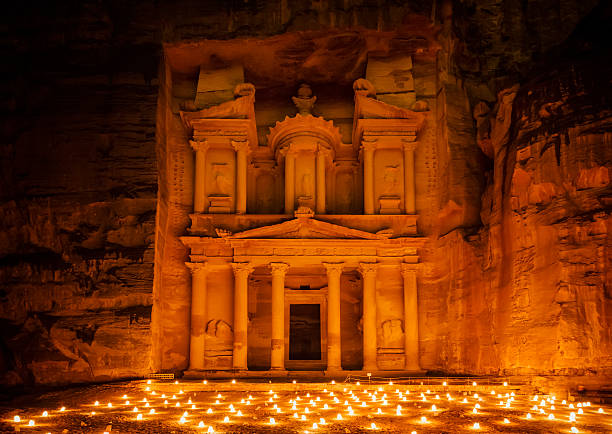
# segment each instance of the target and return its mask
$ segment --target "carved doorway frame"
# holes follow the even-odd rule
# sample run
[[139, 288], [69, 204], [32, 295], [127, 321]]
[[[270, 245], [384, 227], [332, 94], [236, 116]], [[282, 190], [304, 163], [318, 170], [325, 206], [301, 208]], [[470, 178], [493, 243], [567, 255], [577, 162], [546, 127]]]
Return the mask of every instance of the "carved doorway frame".
[[[321, 371], [327, 369], [327, 300], [328, 288], [324, 287], [317, 290], [294, 290], [289, 288], [285, 288], [285, 320], [284, 329], [285, 351], [284, 359], [285, 361], [285, 368], [288, 370]], [[290, 360], [289, 355], [290, 317], [290, 304], [316, 304], [320, 305], [321, 360]]]

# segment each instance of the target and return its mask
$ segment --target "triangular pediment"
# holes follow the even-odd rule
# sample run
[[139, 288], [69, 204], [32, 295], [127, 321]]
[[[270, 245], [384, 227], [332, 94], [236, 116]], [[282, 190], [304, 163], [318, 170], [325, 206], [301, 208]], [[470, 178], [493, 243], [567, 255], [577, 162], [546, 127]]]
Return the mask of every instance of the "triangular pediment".
[[378, 240], [382, 238], [381, 236], [367, 232], [338, 225], [321, 221], [311, 218], [297, 218], [282, 223], [248, 230], [230, 235], [229, 239], [363, 239]]

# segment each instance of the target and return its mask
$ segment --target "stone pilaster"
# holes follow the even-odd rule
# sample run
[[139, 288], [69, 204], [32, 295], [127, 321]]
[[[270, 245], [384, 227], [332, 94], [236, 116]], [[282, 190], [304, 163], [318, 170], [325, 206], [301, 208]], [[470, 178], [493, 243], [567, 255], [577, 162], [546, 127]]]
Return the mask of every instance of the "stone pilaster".
[[233, 369], [247, 370], [247, 343], [248, 315], [248, 278], [254, 267], [248, 262], [241, 262], [239, 263], [232, 263], [235, 278], [234, 289], [234, 334], [233, 357]]
[[203, 370], [205, 366], [205, 332], [207, 316], [206, 306], [207, 298], [207, 278], [208, 270], [206, 262], [199, 262], [195, 263], [189, 262], [185, 264], [190, 270], [192, 275], [191, 302], [190, 339], [190, 349], [189, 370]]
[[328, 298], [327, 343], [328, 347], [327, 352], [327, 367], [328, 371], [338, 371], [342, 370], [341, 361], [341, 312], [340, 295], [341, 291], [340, 280], [344, 263], [323, 263], [326, 269], [328, 278]]
[[369, 371], [373, 371], [377, 370], [377, 344], [376, 315], [377, 311], [376, 296], [376, 282], [378, 263], [360, 263], [359, 270], [363, 278], [363, 364], [363, 369]]

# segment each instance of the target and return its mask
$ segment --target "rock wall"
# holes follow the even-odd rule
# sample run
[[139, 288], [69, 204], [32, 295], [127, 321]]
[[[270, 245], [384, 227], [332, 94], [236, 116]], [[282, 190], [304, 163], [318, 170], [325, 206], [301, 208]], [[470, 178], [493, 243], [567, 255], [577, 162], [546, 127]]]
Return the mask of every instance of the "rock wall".
[[511, 88], [500, 91], [487, 124], [479, 122], [478, 143], [492, 160], [481, 208], [482, 227], [454, 231], [433, 242], [426, 258], [431, 261], [423, 273], [422, 303], [427, 306], [422, 323], [424, 351], [422, 362], [426, 367], [460, 372], [581, 376], [593, 376], [604, 385], [612, 374], [612, 302], [610, 291], [610, 171], [612, 166], [610, 64], [606, 59], [609, 49], [601, 45], [600, 32], [610, 15], [610, 7], [599, 7], [560, 49], [564, 55], [550, 55], [530, 72], [531, 79]]

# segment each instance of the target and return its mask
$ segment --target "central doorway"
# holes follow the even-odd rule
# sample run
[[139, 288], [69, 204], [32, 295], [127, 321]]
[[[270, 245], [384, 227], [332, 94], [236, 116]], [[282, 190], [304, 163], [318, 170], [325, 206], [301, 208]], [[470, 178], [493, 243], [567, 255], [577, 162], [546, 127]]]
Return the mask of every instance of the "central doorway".
[[290, 304], [289, 335], [289, 360], [321, 360], [321, 310], [319, 304]]

